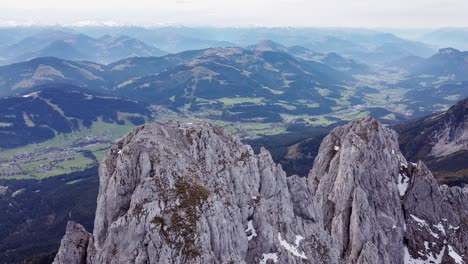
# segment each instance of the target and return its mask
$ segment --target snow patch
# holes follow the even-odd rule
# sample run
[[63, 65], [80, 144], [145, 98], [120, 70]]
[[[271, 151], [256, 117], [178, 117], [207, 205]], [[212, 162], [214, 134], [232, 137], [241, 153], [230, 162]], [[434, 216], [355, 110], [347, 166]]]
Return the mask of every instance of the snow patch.
[[[425, 220], [419, 218], [415, 216], [410, 214], [410, 215], [413, 219], [414, 220], [418, 223], [418, 225], [422, 227], [426, 226], [431, 235], [436, 238], [439, 238], [439, 236], [436, 232], [435, 234]], [[437, 225], [432, 225], [437, 228], [445, 235], [445, 230], [441, 224], [440, 223]]]
[[464, 263], [461, 256], [453, 250], [452, 246], [448, 245], [448, 254], [453, 260], [454, 258], [455, 263], [459, 264], [463, 264]]
[[299, 257], [303, 259], [307, 259], [305, 253], [299, 250], [300, 241], [304, 239], [305, 238], [299, 235], [296, 235], [295, 244], [296, 245], [293, 245], [282, 239], [282, 237], [280, 233], [278, 233], [278, 238], [282, 247], [283, 247], [288, 251], [295, 256]]
[[119, 155], [122, 154], [122, 150], [120, 149], [118, 152]]
[[418, 258], [414, 258], [409, 254], [409, 250], [405, 245], [404, 250], [404, 264], [441, 264], [445, 251], [446, 247], [444, 246], [439, 254], [438, 254], [434, 257], [432, 253], [423, 256], [427, 259], [423, 260]]
[[278, 262], [278, 258], [277, 253], [266, 253], [268, 254], [263, 253], [262, 258], [259, 263], [260, 264], [266, 264], [268, 260], [272, 260], [274, 263]]
[[340, 149], [340, 147], [338, 146], [334, 146], [334, 150], [337, 151], [341, 150]]
[[253, 225], [253, 221], [251, 220], [248, 221], [247, 229], [244, 231], [247, 233], [247, 237], [249, 241], [255, 237], [257, 236], [256, 230], [255, 229]]
[[400, 173], [398, 177], [398, 188], [400, 195], [400, 196], [404, 196], [408, 188], [409, 179], [410, 178], [405, 175]]
[[38, 92], [32, 92], [34, 93], [30, 93], [22, 96], [24, 98], [32, 97], [33, 96], [37, 95]]
[[20, 189], [16, 191], [11, 194], [11, 198], [13, 198], [24, 192], [26, 189], [22, 188], [24, 189]]
[[445, 229], [443, 225], [440, 223], [436, 224], [438, 225], [432, 225], [435, 227], [445, 235], [446, 235]]
[[428, 225], [426, 221], [415, 216], [411, 214], [409, 215], [421, 226], [426, 226]]

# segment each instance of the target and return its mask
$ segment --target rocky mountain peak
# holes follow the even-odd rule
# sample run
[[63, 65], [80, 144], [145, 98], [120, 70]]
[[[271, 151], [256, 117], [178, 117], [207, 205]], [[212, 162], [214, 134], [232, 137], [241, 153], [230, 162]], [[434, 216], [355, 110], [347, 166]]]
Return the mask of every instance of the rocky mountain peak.
[[[399, 151], [396, 133], [373, 119], [366, 117], [334, 129], [323, 141], [312, 169], [307, 177], [287, 176], [279, 165], [274, 163], [268, 151], [263, 149], [257, 154], [237, 139], [224, 133], [222, 128], [203, 122], [184, 124], [175, 122], [152, 124], [139, 127], [113, 146], [100, 168], [100, 186], [94, 231], [92, 235], [73, 223], [69, 225], [54, 263], [400, 263], [428, 259], [431, 254], [441, 254], [441, 260], [450, 261], [454, 252], [467, 262], [466, 237], [467, 228], [462, 219], [466, 214], [467, 197], [465, 189], [438, 187], [429, 171], [421, 164], [408, 164]], [[437, 232], [439, 240], [428, 240], [427, 235], [437, 231], [444, 213], [444, 234]], [[422, 232], [413, 216], [426, 221], [428, 229]], [[418, 254], [425, 245], [423, 241], [434, 243], [424, 253], [424, 258]], [[419, 197], [428, 197], [432, 199], [420, 201]], [[448, 232], [451, 225], [454, 231]]]
[[444, 56], [448, 56], [448, 57], [452, 56], [456, 56], [461, 54], [462, 53], [461, 51], [454, 48], [441, 48], [443, 49], [439, 49], [437, 55]]
[[323, 141], [313, 167], [309, 174], [308, 180], [314, 191], [315, 208], [319, 208], [324, 229], [334, 238], [335, 246], [340, 250], [340, 255], [344, 255], [349, 263], [383, 262], [388, 263], [402, 258], [401, 242], [403, 237], [403, 212], [399, 210], [401, 202], [400, 194], [398, 188], [398, 177], [401, 163], [407, 162], [398, 150], [397, 136], [395, 132], [382, 126], [379, 122], [372, 118], [367, 117], [352, 122], [345, 126], [334, 129]]

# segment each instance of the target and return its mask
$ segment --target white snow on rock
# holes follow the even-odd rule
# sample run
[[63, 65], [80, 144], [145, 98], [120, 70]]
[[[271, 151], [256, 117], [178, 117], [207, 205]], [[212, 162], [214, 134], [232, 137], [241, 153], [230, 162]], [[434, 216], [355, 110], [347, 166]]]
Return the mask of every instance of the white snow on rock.
[[461, 256], [457, 253], [454, 250], [452, 246], [448, 245], [448, 255], [454, 260], [456, 264], [462, 264], [464, 263]]
[[424, 256], [427, 259], [425, 260], [417, 258], [413, 258], [409, 253], [408, 249], [405, 245], [404, 250], [404, 264], [441, 264], [445, 251], [446, 247], [444, 246], [441, 251], [440, 253], [435, 256], [434, 255], [430, 253]]
[[337, 151], [339, 151], [340, 147], [338, 146], [334, 146], [334, 150]]
[[272, 260], [275, 263], [279, 262], [278, 261], [278, 257], [276, 253], [266, 253], [268, 254], [263, 253], [262, 258], [259, 263], [260, 264], [266, 264], [268, 260]]
[[435, 227], [445, 235], [446, 235], [445, 229], [443, 225], [440, 223], [436, 224], [438, 225], [432, 225]]
[[[417, 222], [420, 227], [427, 227], [427, 229], [432, 236], [436, 238], [439, 238], [439, 235], [436, 233], [432, 231], [432, 230], [425, 220], [419, 218], [411, 214], [409, 215]], [[438, 225], [434, 225], [434, 227], [438, 228], [445, 236], [445, 230], [441, 224], [439, 223]]]
[[122, 150], [119, 150], [118, 153], [119, 155], [122, 154]]
[[299, 235], [296, 235], [295, 244], [296, 245], [293, 245], [282, 239], [282, 237], [280, 233], [278, 233], [278, 238], [282, 247], [283, 247], [289, 252], [295, 256], [299, 257], [303, 259], [307, 259], [305, 253], [299, 250], [300, 241], [304, 239], [305, 238]]
[[33, 96], [37, 95], [37, 92], [32, 92], [34, 93], [30, 93], [22, 96], [24, 98], [32, 97]]
[[11, 198], [13, 198], [24, 192], [26, 189], [22, 188], [24, 189], [20, 189], [16, 191], [11, 194]]
[[253, 221], [251, 220], [248, 221], [247, 229], [244, 231], [247, 233], [247, 237], [249, 241], [255, 237], [257, 236], [256, 230], [255, 229], [253, 225]]
[[400, 173], [398, 177], [398, 188], [400, 196], [404, 196], [407, 190], [409, 181], [409, 177], [408, 177], [405, 175]]
[[424, 240], [424, 245], [426, 250], [427, 250], [431, 249], [429, 247], [429, 242], [425, 241]]
[[411, 214], [409, 215], [421, 226], [426, 226], [428, 225], [426, 221], [415, 216]]

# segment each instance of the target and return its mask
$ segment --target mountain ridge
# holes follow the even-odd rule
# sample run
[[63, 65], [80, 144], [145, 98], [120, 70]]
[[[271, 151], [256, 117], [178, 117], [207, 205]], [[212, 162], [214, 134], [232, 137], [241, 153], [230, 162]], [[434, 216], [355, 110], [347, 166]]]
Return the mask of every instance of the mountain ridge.
[[[7, 149], [45, 141], [61, 134], [69, 134], [84, 128], [89, 128], [95, 123], [100, 121], [117, 125], [122, 125], [129, 122], [135, 125], [140, 125], [150, 118], [150, 112], [147, 105], [137, 102], [116, 97], [111, 97], [96, 93], [76, 86], [64, 84], [57, 84], [34, 90], [30, 90], [28, 94], [18, 97], [0, 98], [0, 124], [0, 148]], [[126, 112], [130, 116], [124, 116]]]
[[[462, 221], [467, 215], [468, 188], [438, 186], [431, 174], [423, 164], [408, 164], [398, 149], [397, 134], [370, 117], [365, 117], [333, 130], [322, 142], [319, 153], [307, 178], [289, 177], [273, 162], [269, 153], [264, 148], [256, 155], [250, 147], [225, 134], [221, 128], [202, 122], [192, 124], [170, 123], [145, 125], [135, 130], [114, 145], [100, 168], [100, 190], [93, 234], [86, 232], [80, 225], [70, 222], [54, 263], [99, 263], [107, 261], [114, 263], [130, 261], [156, 263], [254, 263], [310, 263], [410, 263], [437, 258], [441, 261], [466, 260], [468, 223]], [[433, 190], [425, 202], [416, 201], [414, 197], [428, 194], [429, 189]], [[425, 246], [421, 241], [431, 241], [430, 246]]]
[[46, 31], [28, 37], [16, 43], [0, 49], [0, 54], [4, 54], [3, 65], [6, 62], [13, 63], [39, 57], [47, 57], [52, 56], [70, 60], [85, 60], [94, 61], [98, 63], [108, 63], [133, 56], [158, 56], [165, 55], [165, 52], [151, 45], [144, 43], [136, 38], [124, 35], [120, 35], [114, 37], [107, 35], [98, 38], [94, 38], [81, 33], [75, 33], [60, 31]]
[[468, 141], [466, 133], [468, 126], [468, 98], [460, 101], [446, 111], [396, 126], [395, 128], [400, 135], [400, 146], [405, 156], [414, 160], [423, 160], [433, 171], [439, 177], [449, 182], [453, 179], [455, 181], [459, 180], [464, 182], [468, 176], [466, 163], [464, 160], [468, 155]]

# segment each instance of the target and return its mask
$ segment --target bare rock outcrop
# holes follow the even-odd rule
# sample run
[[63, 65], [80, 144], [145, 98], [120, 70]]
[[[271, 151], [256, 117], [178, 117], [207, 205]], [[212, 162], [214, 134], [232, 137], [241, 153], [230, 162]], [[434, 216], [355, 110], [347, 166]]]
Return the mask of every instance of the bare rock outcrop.
[[[439, 187], [430, 173], [419, 163], [414, 170], [413, 164], [408, 164], [399, 151], [396, 133], [373, 119], [365, 117], [335, 129], [323, 141], [309, 177], [286, 176], [280, 165], [274, 163], [268, 151], [263, 149], [257, 154], [237, 139], [225, 134], [221, 128], [202, 122], [181, 125], [175, 122], [145, 125], [136, 129], [114, 145], [100, 168], [100, 187], [93, 234], [89, 235], [81, 228], [71, 228], [77, 224], [70, 223], [54, 263], [377, 263], [417, 263], [419, 248], [425, 236], [411, 220], [415, 216], [426, 220], [428, 225], [436, 225], [441, 221], [446, 221], [445, 250], [441, 259], [448, 263], [453, 259], [449, 253], [453, 252], [466, 262], [466, 234], [466, 205], [468, 201], [466, 189]], [[76, 250], [81, 237], [87, 250]], [[451, 224], [454, 230], [449, 232]]]
[[406, 161], [398, 150], [397, 136], [395, 132], [384, 127], [377, 121], [371, 118], [365, 118], [351, 122], [345, 126], [337, 128], [330, 133], [323, 141], [313, 167], [309, 174], [308, 180], [314, 191], [314, 206], [320, 213], [319, 218], [325, 230], [333, 239], [334, 247], [338, 250], [342, 260], [346, 263], [400, 263], [403, 258], [402, 246], [404, 219], [398, 187], [398, 179], [400, 164]]
[[66, 228], [66, 232], [64, 236], [61, 241], [60, 249], [55, 258], [54, 264], [62, 263], [75, 264], [86, 263], [87, 253], [87, 249], [91, 235], [91, 234], [86, 231], [83, 226], [74, 222], [69, 221]]

